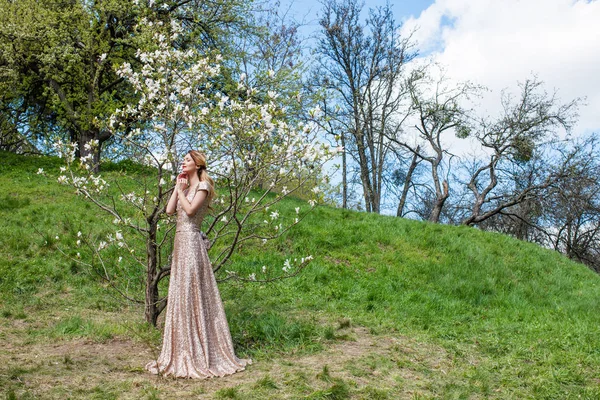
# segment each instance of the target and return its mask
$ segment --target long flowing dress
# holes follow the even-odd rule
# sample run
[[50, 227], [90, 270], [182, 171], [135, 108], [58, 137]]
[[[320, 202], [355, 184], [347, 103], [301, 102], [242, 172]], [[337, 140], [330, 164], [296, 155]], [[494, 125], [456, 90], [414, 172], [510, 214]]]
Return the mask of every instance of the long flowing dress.
[[[244, 370], [247, 364], [251, 364], [251, 360], [237, 358], [234, 351], [231, 335], [218, 288], [207, 252], [208, 241], [200, 229], [201, 224], [208, 207], [208, 201], [205, 200], [193, 218], [188, 216], [177, 201], [177, 221], [172, 260], [162, 350], [157, 360], [149, 362], [145, 368], [154, 374], [170, 375], [176, 377], [197, 378], [220, 377]], [[209, 190], [208, 182], [201, 181], [195, 189], [188, 189], [185, 194], [190, 203], [199, 190]]]

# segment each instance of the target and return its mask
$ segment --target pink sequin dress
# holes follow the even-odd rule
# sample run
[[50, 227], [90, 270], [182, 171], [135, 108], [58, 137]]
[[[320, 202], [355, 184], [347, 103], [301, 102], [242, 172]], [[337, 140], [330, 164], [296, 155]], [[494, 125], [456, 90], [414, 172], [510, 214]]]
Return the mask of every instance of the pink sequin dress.
[[[205, 201], [193, 217], [189, 217], [178, 202], [177, 207], [177, 223], [171, 268], [162, 350], [157, 360], [149, 362], [145, 368], [152, 373], [175, 377], [196, 378], [220, 377], [244, 370], [246, 365], [251, 364], [251, 360], [236, 358], [229, 328], [224, 309], [207, 251], [208, 240], [199, 229], [209, 204]], [[208, 182], [201, 181], [195, 190], [187, 190], [186, 197], [191, 202], [198, 190], [209, 190]]]

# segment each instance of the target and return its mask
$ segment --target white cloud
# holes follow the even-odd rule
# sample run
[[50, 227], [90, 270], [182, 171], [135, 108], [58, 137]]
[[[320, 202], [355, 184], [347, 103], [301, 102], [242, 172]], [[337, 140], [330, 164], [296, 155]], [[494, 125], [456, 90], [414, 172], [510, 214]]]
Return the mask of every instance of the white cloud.
[[419, 27], [413, 37], [418, 43], [422, 53], [445, 66], [448, 77], [460, 81], [469, 80], [486, 86], [492, 90], [485, 95], [481, 102], [482, 109], [493, 115], [500, 110], [500, 92], [504, 87], [517, 94], [517, 81], [521, 82], [535, 74], [543, 81], [548, 92], [558, 91], [558, 97], [565, 103], [577, 97], [586, 97], [587, 106], [581, 106], [579, 122], [573, 133], [577, 134], [588, 131], [600, 131], [600, 75], [597, 71], [600, 61], [600, 1], [546, 0], [437, 0], [416, 18], [412, 17], [405, 21], [403, 28], [404, 33]]

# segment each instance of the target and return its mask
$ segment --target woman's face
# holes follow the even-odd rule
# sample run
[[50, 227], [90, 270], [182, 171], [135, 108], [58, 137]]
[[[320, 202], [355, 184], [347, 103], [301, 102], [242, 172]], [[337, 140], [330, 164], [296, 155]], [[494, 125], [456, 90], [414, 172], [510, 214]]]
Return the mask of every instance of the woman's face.
[[182, 172], [188, 174], [188, 175], [196, 171], [197, 168], [194, 161], [190, 155], [188, 154], [187, 153], [183, 160], [182, 167]]

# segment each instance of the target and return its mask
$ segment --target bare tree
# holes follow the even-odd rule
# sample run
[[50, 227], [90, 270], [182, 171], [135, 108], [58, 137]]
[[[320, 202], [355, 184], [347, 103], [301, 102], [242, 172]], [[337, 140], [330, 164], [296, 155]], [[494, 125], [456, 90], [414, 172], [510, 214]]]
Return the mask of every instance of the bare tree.
[[413, 115], [416, 121], [413, 127], [416, 133], [414, 143], [411, 143], [411, 132], [398, 130], [386, 136], [392, 141], [412, 153], [415, 158], [429, 163], [431, 170], [431, 182], [435, 201], [430, 195], [426, 196], [427, 202], [432, 202], [430, 211], [426, 218], [433, 222], [439, 222], [444, 205], [450, 194], [449, 180], [447, 176], [451, 169], [451, 160], [453, 156], [445, 147], [441, 138], [449, 133], [460, 133], [466, 129], [469, 114], [461, 103], [478, 93], [479, 87], [468, 83], [462, 83], [451, 87], [443, 75], [437, 80], [423, 70], [415, 71], [407, 82], [407, 88], [411, 98]]
[[[507, 208], [523, 202], [533, 196], [533, 192], [539, 191], [548, 187], [559, 178], [560, 174], [548, 175], [542, 180], [531, 180], [531, 184], [510, 187], [504, 184], [512, 179], [511, 171], [516, 163], [525, 162], [531, 159], [537, 147], [545, 141], [552, 139], [558, 129], [569, 129], [575, 119], [578, 99], [562, 105], [554, 95], [550, 96], [541, 88], [543, 84], [534, 77], [520, 84], [521, 92], [519, 100], [515, 103], [509, 94], [503, 91], [502, 98], [503, 114], [492, 122], [482, 119], [469, 130], [489, 154], [489, 159], [474, 172], [467, 184], [473, 195], [474, 201], [470, 214], [462, 223], [468, 225], [480, 223]], [[464, 136], [468, 135], [469, 131], [465, 129]]]
[[[506, 193], [522, 191], [526, 193], [518, 203], [504, 207], [498, 212], [476, 225], [481, 228], [501, 232], [557, 250], [572, 259], [583, 263], [600, 273], [600, 178], [600, 161], [598, 157], [598, 136], [593, 134], [587, 137], [576, 140], [564, 140], [538, 146], [529, 160], [511, 164], [512, 184], [502, 180], [501, 185], [508, 185], [503, 189]], [[505, 199], [497, 199], [498, 205], [503, 205]], [[552, 182], [548, 185], [540, 183]]]
[[600, 272], [600, 160], [598, 156], [599, 137], [594, 134], [576, 143], [571, 150], [562, 150], [573, 160], [567, 173], [562, 179], [555, 183], [541, 200], [544, 218], [547, 222], [545, 231], [551, 239], [552, 247], [575, 260], [585, 263], [597, 272]]
[[[506, 164], [502, 169], [502, 179], [495, 188], [495, 193], [504, 193], [506, 196], [494, 196], [486, 206], [490, 209], [501, 207], [511, 195], [515, 195], [516, 203], [503, 208], [498, 212], [477, 224], [479, 228], [505, 233], [520, 239], [547, 245], [548, 237], [545, 231], [540, 230], [545, 217], [542, 208], [543, 198], [548, 195], [551, 185], [546, 185], [560, 174], [559, 160], [551, 156], [552, 143], [538, 147], [535, 152], [529, 160]], [[463, 182], [465, 193], [462, 201], [463, 209], [461, 223], [466, 220], [472, 215], [473, 199], [473, 194], [467, 184]], [[477, 164], [471, 169], [472, 174], [480, 169], [483, 162], [479, 159]], [[521, 197], [516, 196], [521, 193]]]
[[[390, 142], [386, 137], [386, 132], [398, 130], [401, 123], [396, 114], [401, 107], [407, 91], [401, 85], [406, 63], [414, 58], [416, 54], [412, 49], [410, 38], [399, 37], [399, 26], [395, 21], [389, 3], [385, 6], [369, 11], [369, 16], [363, 25], [360, 18], [362, 7], [357, 0], [341, 0], [323, 3], [323, 15], [320, 21], [323, 32], [317, 51], [320, 56], [320, 70], [323, 71], [325, 85], [338, 93], [340, 112], [336, 117], [342, 116], [347, 119], [345, 124], [356, 150], [350, 154], [359, 165], [365, 207], [368, 212], [380, 212], [381, 206], [383, 182], [383, 172], [386, 158], [390, 155]], [[345, 151], [348, 152], [345, 133], [340, 136], [344, 141]]]

